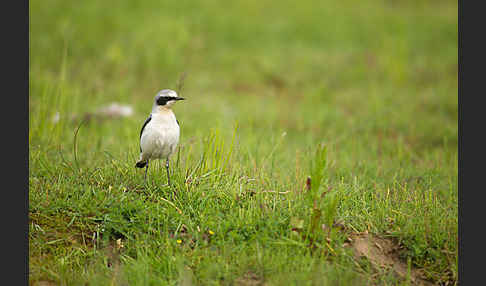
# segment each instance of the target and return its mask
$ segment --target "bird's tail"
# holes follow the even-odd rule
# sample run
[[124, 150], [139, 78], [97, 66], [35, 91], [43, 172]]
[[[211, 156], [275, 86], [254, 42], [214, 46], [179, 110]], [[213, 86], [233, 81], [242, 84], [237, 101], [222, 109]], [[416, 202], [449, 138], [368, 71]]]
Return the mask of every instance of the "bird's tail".
[[140, 168], [144, 168], [148, 163], [147, 161], [143, 161], [141, 160], [137, 162], [135, 166], [135, 167]]

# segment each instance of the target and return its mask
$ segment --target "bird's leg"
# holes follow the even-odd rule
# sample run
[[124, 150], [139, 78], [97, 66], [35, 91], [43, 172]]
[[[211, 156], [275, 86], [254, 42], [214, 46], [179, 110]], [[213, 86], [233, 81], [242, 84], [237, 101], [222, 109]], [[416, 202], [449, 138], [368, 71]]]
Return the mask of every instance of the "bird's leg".
[[145, 168], [146, 170], [145, 171], [144, 182], [146, 185], [147, 174], [149, 163], [149, 162], [148, 160]]
[[166, 166], [167, 176], [168, 182], [168, 186], [170, 186], [170, 180], [169, 165], [169, 158], [167, 158], [166, 161], [165, 168]]

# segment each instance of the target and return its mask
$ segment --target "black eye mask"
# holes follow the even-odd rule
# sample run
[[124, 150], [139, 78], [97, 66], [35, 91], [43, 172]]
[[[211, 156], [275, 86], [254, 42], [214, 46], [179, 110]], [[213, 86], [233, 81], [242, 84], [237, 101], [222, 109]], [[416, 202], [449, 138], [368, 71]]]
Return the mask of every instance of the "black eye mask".
[[167, 102], [171, 100], [173, 100], [176, 98], [174, 97], [166, 96], [162, 96], [157, 99], [157, 105], [166, 105]]
[[184, 100], [184, 98], [180, 97], [163, 96], [161, 97], [159, 97], [156, 102], [157, 102], [157, 105], [166, 105], [167, 102], [173, 100], [177, 101], [178, 100]]

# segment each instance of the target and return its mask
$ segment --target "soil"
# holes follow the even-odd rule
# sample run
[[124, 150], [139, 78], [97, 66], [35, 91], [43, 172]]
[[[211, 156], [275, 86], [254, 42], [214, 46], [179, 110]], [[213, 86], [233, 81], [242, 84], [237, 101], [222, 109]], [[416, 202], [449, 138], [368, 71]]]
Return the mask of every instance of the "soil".
[[401, 260], [399, 256], [400, 246], [390, 239], [384, 238], [374, 235], [364, 232], [366, 233], [357, 233], [350, 235], [349, 240], [345, 245], [352, 248], [355, 256], [358, 259], [365, 257], [377, 270], [391, 270], [398, 277], [405, 280], [409, 279], [410, 283], [413, 285], [436, 285], [433, 283], [424, 279], [423, 275], [420, 270], [410, 265], [410, 272], [407, 263]]

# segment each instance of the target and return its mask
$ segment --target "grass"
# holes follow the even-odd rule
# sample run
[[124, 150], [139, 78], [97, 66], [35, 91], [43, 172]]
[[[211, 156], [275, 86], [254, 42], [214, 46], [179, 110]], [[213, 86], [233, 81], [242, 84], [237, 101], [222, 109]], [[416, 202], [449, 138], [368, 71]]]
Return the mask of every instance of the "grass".
[[[391, 239], [402, 247], [399, 257], [434, 283], [457, 283], [457, 177], [458, 173], [457, 148], [457, 1], [370, 1], [358, 4], [353, 1], [231, 1], [163, 1], [88, 1], [78, 2], [30, 1], [29, 138], [29, 284], [47, 280], [59, 285], [252, 285], [264, 283], [268, 285], [406, 285], [410, 282], [353, 255], [351, 249], [343, 246], [350, 233], [367, 232]], [[133, 167], [138, 157], [140, 127], [148, 114], [155, 93], [162, 88], [175, 88], [181, 72], [188, 74], [181, 94], [188, 99], [173, 107], [181, 126], [181, 138], [178, 150], [171, 160], [173, 190], [163, 186], [167, 182], [163, 162], [150, 165], [147, 186], [143, 182], [143, 171]], [[135, 109], [132, 117], [91, 121], [70, 120], [72, 115], [81, 116], [113, 101], [131, 105]], [[55, 124], [51, 119], [58, 111], [61, 120]], [[336, 227], [343, 224], [347, 232]]]

